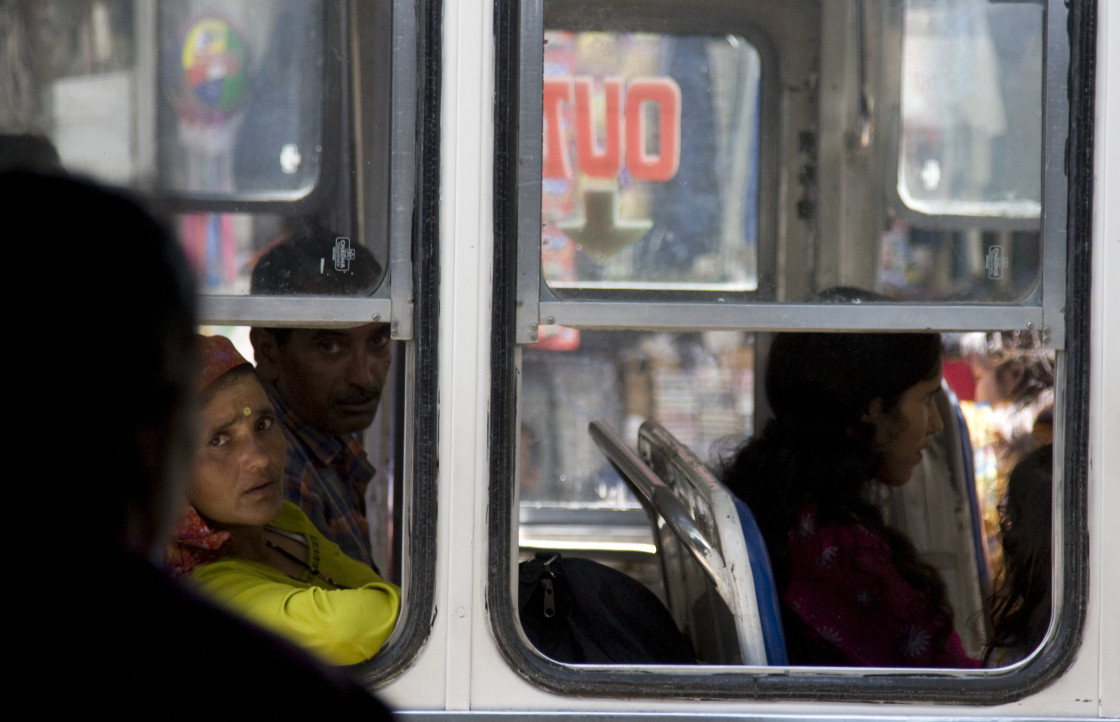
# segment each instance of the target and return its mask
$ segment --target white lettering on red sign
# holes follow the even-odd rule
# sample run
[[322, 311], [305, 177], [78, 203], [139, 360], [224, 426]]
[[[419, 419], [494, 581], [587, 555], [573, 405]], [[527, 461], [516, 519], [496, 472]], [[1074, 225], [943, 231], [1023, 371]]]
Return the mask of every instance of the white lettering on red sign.
[[[543, 178], [572, 179], [572, 168], [562, 122], [562, 103], [575, 106], [576, 164], [581, 173], [598, 178], [616, 178], [624, 166], [632, 177], [639, 180], [662, 182], [672, 179], [679, 169], [681, 138], [681, 90], [674, 79], [666, 77], [634, 78], [625, 88], [625, 102], [623, 102], [623, 80], [609, 77], [602, 82], [604, 117], [599, 127], [603, 128], [603, 139], [600, 145], [592, 110], [593, 79], [589, 77], [544, 79], [543, 106], [545, 131]], [[652, 105], [656, 112], [659, 147], [652, 152], [647, 146], [646, 104]]]

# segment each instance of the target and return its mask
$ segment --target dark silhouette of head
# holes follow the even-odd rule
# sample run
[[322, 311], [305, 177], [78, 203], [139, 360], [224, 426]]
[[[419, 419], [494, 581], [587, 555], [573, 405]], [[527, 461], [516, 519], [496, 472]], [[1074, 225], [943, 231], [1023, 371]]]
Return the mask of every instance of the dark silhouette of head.
[[[15, 394], [17, 414], [30, 431], [31, 457], [43, 460], [46, 477], [66, 481], [55, 487], [42, 478], [27, 490], [39, 518], [62, 516], [51, 531], [67, 530], [70, 545], [80, 538], [83, 548], [110, 546], [144, 556], [160, 553], [163, 532], [177, 517], [189, 461], [192, 421], [188, 413], [195, 370], [193, 281], [174, 235], [128, 195], [70, 177], [0, 172], [0, 194], [5, 206], [3, 236], [12, 248], [35, 249], [35, 263], [23, 265], [30, 304], [15, 317], [21, 343], [8, 346], [21, 387]], [[43, 304], [33, 301], [39, 289], [48, 293]], [[48, 537], [47, 543], [67, 543]]]
[[817, 442], [835, 441], [845, 443], [857, 440], [869, 442], [874, 429], [863, 419], [872, 401], [879, 398], [885, 411], [894, 408], [903, 392], [918, 382], [936, 375], [940, 370], [941, 344], [938, 334], [876, 333], [784, 333], [777, 336], [770, 350], [766, 376], [767, 396], [777, 422], [805, 430]]
[[854, 508], [862, 508], [861, 498], [865, 485], [873, 478], [880, 464], [875, 443], [876, 428], [869, 418], [869, 410], [875, 402], [890, 420], [903, 393], [919, 382], [937, 375], [940, 367], [941, 347], [939, 334], [881, 333], [780, 333], [771, 345], [765, 381], [768, 400], [774, 415], [760, 435], [749, 441], [725, 467], [727, 483], [764, 518], [771, 512], [787, 522], [806, 504], [818, 504], [824, 517], [847, 518]]
[[48, 173], [62, 172], [61, 159], [56, 148], [48, 137], [36, 134], [24, 133], [22, 134], [0, 134], [0, 171], [11, 170], [21, 170]]

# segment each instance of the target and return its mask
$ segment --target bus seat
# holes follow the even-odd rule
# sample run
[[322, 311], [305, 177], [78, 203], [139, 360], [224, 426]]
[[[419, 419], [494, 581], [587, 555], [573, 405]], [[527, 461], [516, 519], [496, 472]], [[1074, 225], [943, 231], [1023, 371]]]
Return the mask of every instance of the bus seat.
[[961, 463], [963, 467], [963, 488], [974, 492], [965, 494], [972, 523], [973, 552], [975, 557], [980, 585], [986, 596], [990, 595], [992, 587], [992, 575], [987, 548], [987, 539], [978, 496], [976, 490], [974, 454], [967, 422], [956, 395], [950, 390], [946, 383], [945, 388], [948, 400], [952, 408], [957, 440], [961, 451]]
[[700, 659], [708, 663], [761, 665], [784, 663], [784, 645], [774, 641], [775, 655], [771, 661], [746, 540], [733, 498], [696, 459], [674, 440], [668, 445], [647, 437], [646, 449], [654, 463], [662, 468], [665, 480], [629, 447], [602, 420], [591, 423], [590, 434], [640, 499], [650, 516], [661, 562], [668, 606], [679, 626], [692, 642]]
[[[767, 663], [771, 665], [784, 665], [788, 663], [777, 590], [766, 545], [756, 521], [748, 505], [732, 493], [689, 448], [656, 422], [647, 419], [640, 427], [638, 441], [639, 453], [651, 468], [679, 494], [697, 494], [705, 498], [708, 506], [718, 511], [709, 518], [727, 519], [727, 524], [719, 530], [720, 535], [729, 534], [728, 544], [734, 544], [736, 533], [741, 536], [745, 544], [750, 566], [750, 580], [764, 643]], [[738, 524], [731, 518], [733, 513], [738, 519]]]
[[748, 505], [740, 499], [732, 494], [724, 487], [722, 491], [731, 495], [738, 513], [749, 556], [768, 664], [773, 665], [787, 665], [788, 661], [780, 610], [779, 596], [766, 545], [760, 529]]

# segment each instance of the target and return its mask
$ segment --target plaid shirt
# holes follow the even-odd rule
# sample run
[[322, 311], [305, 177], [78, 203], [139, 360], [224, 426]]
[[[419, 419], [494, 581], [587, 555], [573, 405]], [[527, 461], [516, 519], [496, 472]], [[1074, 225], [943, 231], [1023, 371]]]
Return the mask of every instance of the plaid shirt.
[[346, 555], [373, 568], [364, 503], [366, 487], [376, 472], [366, 457], [365, 452], [352, 435], [341, 436], [329, 435], [304, 423], [295, 417], [271, 384], [261, 381], [273, 405], [288, 445], [288, 454], [285, 469], [285, 497], [301, 508], [319, 530], [338, 545]]

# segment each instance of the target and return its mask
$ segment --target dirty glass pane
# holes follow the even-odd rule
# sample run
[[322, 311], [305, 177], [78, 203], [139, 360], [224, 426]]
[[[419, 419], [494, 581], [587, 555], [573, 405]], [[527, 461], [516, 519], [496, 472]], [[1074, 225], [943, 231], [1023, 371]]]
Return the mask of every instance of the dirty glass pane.
[[988, 302], [1022, 302], [1038, 287], [1043, 247], [1040, 231], [1042, 172], [1042, 61], [1045, 42], [1042, 5], [1035, 3], [993, 3], [986, 0], [909, 0], [906, 5], [902, 49], [901, 112], [897, 175], [898, 213], [889, 220], [881, 237], [880, 270], [876, 289], [890, 296], [910, 300], [960, 300]]
[[81, 1], [77, 0], [56, 0], [39, 2], [0, 3], [0, 47], [4, 47], [4, 59], [0, 66], [0, 133], [5, 134], [4, 162], [40, 169], [58, 166], [117, 184], [132, 184], [143, 171], [143, 144], [138, 141], [138, 105], [136, 89], [140, 60], [136, 39], [138, 18], [133, 3], [126, 0]]
[[117, 184], [224, 199], [292, 199], [306, 195], [318, 180], [323, 150], [322, 118], [330, 84], [324, 70], [323, 4], [301, 0], [186, 0], [179, 2], [144, 3], [125, 0], [54, 0], [47, 2], [5, 4], [0, 12], [4, 46], [14, 48], [0, 80], [0, 132], [47, 137], [65, 168]]
[[898, 184], [899, 196], [907, 206], [922, 213], [1021, 218], [1038, 218], [1041, 206], [1043, 11], [1038, 3], [993, 3], [986, 0], [911, 0], [907, 1], [903, 45], [901, 113], [902, 126]]
[[661, 571], [648, 515], [588, 434], [589, 422], [602, 418], [630, 445], [636, 445], [638, 425], [647, 418], [659, 422], [705, 460], [712, 459], [751, 434], [753, 422], [753, 342], [749, 335], [736, 332], [689, 333], [592, 332], [554, 326], [542, 328], [542, 341], [523, 350], [522, 398], [518, 456], [520, 507], [518, 531], [522, 556], [544, 551], [596, 559], [624, 571], [661, 595]]
[[[0, 164], [63, 169], [118, 185], [175, 196], [187, 195], [220, 200], [297, 200], [311, 191], [320, 178], [324, 108], [342, 110], [339, 98], [326, 91], [335, 81], [324, 68], [324, 4], [299, 0], [197, 0], [157, 3], [122, 0], [55, 0], [0, 5], [0, 43], [13, 49], [0, 80]], [[249, 294], [251, 271], [270, 246], [288, 239], [314, 237], [312, 252], [299, 254], [297, 265], [316, 281], [347, 275], [347, 283], [290, 283], [272, 292], [335, 295], [368, 295], [384, 273], [384, 239], [365, 242], [346, 213], [277, 202], [265, 213], [191, 212], [172, 219], [204, 293]], [[375, 247], [379, 260], [370, 259], [366, 246]], [[343, 166], [341, 146], [333, 167]]]
[[573, 506], [624, 509], [639, 506], [588, 435], [588, 422], [602, 418], [629, 443], [636, 444], [638, 426], [646, 419], [654, 419], [706, 461], [719, 454], [724, 444], [736, 444], [750, 434], [753, 424], [754, 356], [750, 335], [738, 332], [672, 333], [599, 332], [542, 326], [542, 341], [523, 350], [520, 492], [523, 506]]
[[170, 190], [214, 194], [304, 195], [315, 185], [322, 150], [321, 119], [326, 85], [323, 72], [323, 16], [321, 4], [302, 0], [238, 2], [218, 0], [160, 3], [158, 102], [160, 185]]
[[695, 36], [630, 33], [549, 31], [545, 33], [542, 207], [542, 268], [546, 283], [562, 296], [565, 289], [647, 289], [689, 291], [748, 291], [757, 287], [756, 248], [758, 221], [758, 129], [760, 56], [741, 36]]

